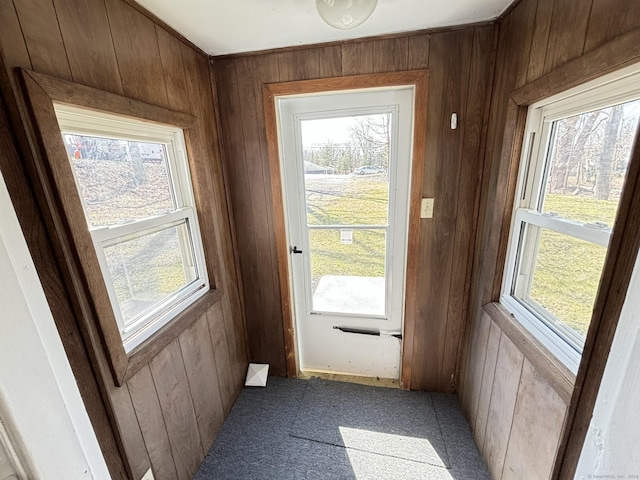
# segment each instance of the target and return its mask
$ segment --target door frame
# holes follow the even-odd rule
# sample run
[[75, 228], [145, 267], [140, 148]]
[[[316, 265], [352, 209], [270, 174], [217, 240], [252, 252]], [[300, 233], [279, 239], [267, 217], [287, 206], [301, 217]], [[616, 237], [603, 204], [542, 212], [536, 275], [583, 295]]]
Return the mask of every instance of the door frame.
[[[281, 298], [286, 365], [288, 377], [297, 377], [299, 361], [297, 355], [291, 281], [289, 270], [289, 253], [285, 217], [282, 181], [280, 163], [280, 151], [276, 103], [277, 97], [377, 88], [415, 86], [414, 123], [414, 131], [411, 166], [411, 180], [409, 200], [409, 223], [407, 253], [407, 259], [415, 258], [418, 254], [420, 227], [420, 205], [422, 194], [424, 160], [426, 150], [428, 70], [414, 70], [408, 71], [360, 75], [263, 84], [263, 96], [266, 134], [270, 171], [271, 189], [273, 206], [279, 281], [281, 286]], [[417, 262], [407, 261], [406, 286], [403, 334], [404, 339], [401, 362], [401, 384], [403, 388], [411, 389], [410, 383], [413, 352], [413, 334], [416, 318], [406, 306], [413, 305], [416, 296]]]

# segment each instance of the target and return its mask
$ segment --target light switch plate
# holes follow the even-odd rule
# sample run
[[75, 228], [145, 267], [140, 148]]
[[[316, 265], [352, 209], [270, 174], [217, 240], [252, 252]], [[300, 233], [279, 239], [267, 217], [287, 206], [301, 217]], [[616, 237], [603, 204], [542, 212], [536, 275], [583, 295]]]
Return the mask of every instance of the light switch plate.
[[433, 218], [434, 204], [434, 198], [422, 198], [421, 205], [421, 218]]

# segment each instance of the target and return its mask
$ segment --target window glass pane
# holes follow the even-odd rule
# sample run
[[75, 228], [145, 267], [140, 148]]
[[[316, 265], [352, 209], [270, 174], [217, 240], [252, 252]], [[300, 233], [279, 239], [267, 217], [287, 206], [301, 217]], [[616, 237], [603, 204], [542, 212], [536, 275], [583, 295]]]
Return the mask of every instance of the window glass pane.
[[301, 121], [304, 162], [304, 176], [307, 210], [307, 222], [311, 225], [384, 225], [388, 224], [389, 178], [390, 114], [371, 115], [309, 120]]
[[529, 250], [536, 253], [527, 265], [526, 255], [521, 262], [519, 280], [524, 285], [518, 285], [515, 291], [520, 292], [520, 297], [552, 323], [568, 327], [584, 339], [590, 322], [607, 249], [601, 246], [552, 231], [530, 226], [525, 251]]
[[627, 169], [640, 114], [640, 99], [630, 102], [589, 112], [555, 121], [552, 128], [544, 196], [543, 213], [556, 214], [562, 217], [581, 222], [594, 224], [603, 228], [612, 228]]
[[385, 262], [386, 230], [332, 229], [325, 230], [311, 229], [309, 233], [313, 302], [313, 311], [319, 311], [374, 315], [385, 316]]
[[114, 244], [103, 249], [115, 293], [125, 326], [130, 325], [145, 312], [195, 280], [199, 277], [194, 263], [189, 229], [186, 220], [178, 224], [142, 232], [120, 239]]
[[64, 133], [63, 137], [71, 161], [89, 225], [95, 227], [115, 225], [174, 211], [177, 207], [173, 192], [167, 160], [167, 150], [165, 145], [160, 144]]

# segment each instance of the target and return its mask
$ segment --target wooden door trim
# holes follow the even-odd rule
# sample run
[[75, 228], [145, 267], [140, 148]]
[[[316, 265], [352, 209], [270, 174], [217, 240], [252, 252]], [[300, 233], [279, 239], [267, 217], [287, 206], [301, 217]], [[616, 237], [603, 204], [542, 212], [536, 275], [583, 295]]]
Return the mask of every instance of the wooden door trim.
[[[411, 181], [407, 259], [416, 258], [418, 254], [420, 231], [420, 200], [422, 195], [423, 167], [426, 147], [428, 70], [413, 70], [402, 72], [384, 73], [266, 84], [263, 87], [263, 97], [273, 205], [279, 281], [281, 285], [281, 299], [283, 319], [283, 328], [287, 373], [290, 378], [298, 375], [289, 268], [289, 252], [287, 243], [280, 163], [276, 109], [275, 101], [277, 97], [285, 96], [388, 87], [415, 86], [413, 158], [411, 169]], [[406, 278], [405, 315], [404, 322], [401, 381], [404, 388], [410, 389], [411, 370], [413, 355], [413, 335], [416, 317], [406, 306], [415, 303], [418, 267], [416, 262], [407, 261]]]

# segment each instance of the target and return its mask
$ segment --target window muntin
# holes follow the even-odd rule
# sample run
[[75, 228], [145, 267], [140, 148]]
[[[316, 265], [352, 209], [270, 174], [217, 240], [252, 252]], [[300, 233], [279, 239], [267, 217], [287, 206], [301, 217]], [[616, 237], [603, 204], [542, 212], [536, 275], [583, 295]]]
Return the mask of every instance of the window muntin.
[[628, 75], [624, 78], [594, 88], [582, 87], [581, 93], [569, 92], [565, 98], [558, 98], [530, 107], [520, 181], [513, 221], [501, 301], [514, 316], [575, 372], [578, 365], [594, 304], [621, 192], [640, 115], [640, 75]]
[[129, 352], [149, 337], [208, 290], [208, 282], [185, 149], [183, 131], [177, 128], [64, 105], [54, 105], [90, 232], [125, 350]]

